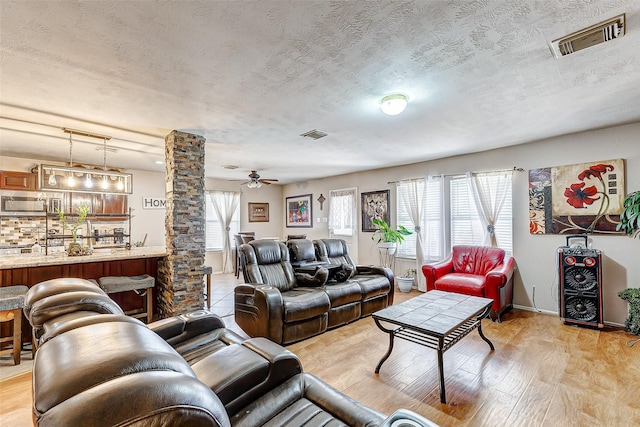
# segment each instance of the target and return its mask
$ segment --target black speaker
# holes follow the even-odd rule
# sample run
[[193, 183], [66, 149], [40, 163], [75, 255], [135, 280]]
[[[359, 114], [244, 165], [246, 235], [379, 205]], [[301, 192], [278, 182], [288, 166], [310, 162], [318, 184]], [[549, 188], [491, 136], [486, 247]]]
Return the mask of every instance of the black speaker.
[[574, 245], [558, 248], [559, 264], [559, 310], [560, 316], [564, 323], [593, 328], [603, 328], [602, 273], [602, 259], [600, 250], [589, 249], [580, 244], [572, 244]]

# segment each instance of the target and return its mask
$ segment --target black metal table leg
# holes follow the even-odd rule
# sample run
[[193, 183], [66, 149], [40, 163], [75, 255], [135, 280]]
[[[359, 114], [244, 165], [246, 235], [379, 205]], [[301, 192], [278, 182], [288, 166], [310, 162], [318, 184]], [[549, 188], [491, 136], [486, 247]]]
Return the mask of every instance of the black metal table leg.
[[482, 330], [482, 327], [481, 320], [485, 318], [489, 315], [490, 311], [490, 307], [489, 307], [484, 311], [486, 312], [481, 313], [478, 318], [478, 329], [477, 327], [480, 336], [483, 340], [489, 344], [491, 350], [495, 350], [494, 346], [490, 340], [485, 336]]
[[444, 376], [443, 365], [443, 349], [444, 339], [440, 337], [437, 350], [438, 363], [438, 367], [440, 380], [440, 399], [441, 403], [446, 404], [446, 396]]
[[394, 341], [394, 331], [390, 329], [385, 328], [381, 325], [377, 319], [374, 320], [377, 326], [383, 331], [389, 334], [389, 344], [388, 349], [386, 353], [380, 360], [375, 370], [375, 373], [378, 374], [383, 363], [387, 360], [391, 353], [393, 349]]

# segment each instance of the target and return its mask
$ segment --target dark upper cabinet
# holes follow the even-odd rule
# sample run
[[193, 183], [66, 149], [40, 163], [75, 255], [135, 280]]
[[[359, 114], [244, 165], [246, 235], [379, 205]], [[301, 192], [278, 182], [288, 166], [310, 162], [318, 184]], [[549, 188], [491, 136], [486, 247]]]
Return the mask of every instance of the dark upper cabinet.
[[95, 214], [109, 214], [113, 215], [128, 214], [128, 202], [127, 195], [113, 194], [101, 194], [79, 193], [68, 193], [68, 201], [67, 205], [72, 213], [76, 213], [78, 207], [84, 204], [88, 204], [90, 208], [90, 213]]
[[32, 191], [36, 190], [37, 174], [24, 172], [8, 171], [0, 171], [0, 189], [11, 190], [21, 190]]

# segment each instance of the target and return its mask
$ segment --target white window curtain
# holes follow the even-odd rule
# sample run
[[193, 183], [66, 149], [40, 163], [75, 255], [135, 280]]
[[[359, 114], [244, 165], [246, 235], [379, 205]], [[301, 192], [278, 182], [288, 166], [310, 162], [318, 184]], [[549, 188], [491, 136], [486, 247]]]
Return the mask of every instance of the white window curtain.
[[211, 203], [218, 219], [220, 224], [222, 236], [222, 255], [223, 273], [232, 273], [234, 266], [234, 256], [232, 252], [230, 234], [230, 225], [234, 215], [238, 207], [240, 199], [240, 192], [208, 191], [206, 194], [207, 202]]
[[351, 188], [349, 189], [331, 190], [329, 194], [329, 219], [328, 228], [332, 235], [339, 236], [353, 236], [357, 222], [356, 219], [356, 198], [357, 188]]
[[495, 247], [499, 246], [496, 231], [496, 224], [501, 210], [507, 197], [511, 192], [513, 171], [503, 171], [474, 173], [468, 172], [467, 175], [469, 185], [478, 214], [485, 231], [484, 245], [489, 245]]
[[425, 179], [405, 181], [397, 182], [397, 193], [400, 197], [400, 204], [409, 217], [413, 225], [413, 230], [415, 235], [416, 275], [418, 290], [426, 291], [426, 284], [424, 275], [421, 272], [421, 268], [424, 261], [424, 245], [422, 229], [423, 212], [426, 200], [426, 191]]

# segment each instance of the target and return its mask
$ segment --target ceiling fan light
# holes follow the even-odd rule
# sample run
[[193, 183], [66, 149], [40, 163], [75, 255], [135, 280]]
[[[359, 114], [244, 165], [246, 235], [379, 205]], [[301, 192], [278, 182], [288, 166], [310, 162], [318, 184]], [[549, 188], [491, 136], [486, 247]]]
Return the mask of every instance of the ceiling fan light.
[[384, 97], [381, 101], [381, 108], [384, 113], [391, 116], [401, 114], [406, 108], [408, 103], [408, 99], [406, 95], [400, 94], [392, 94]]

